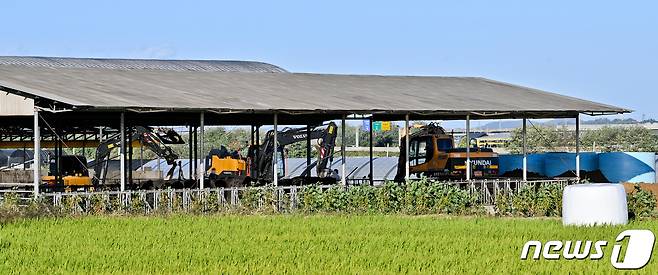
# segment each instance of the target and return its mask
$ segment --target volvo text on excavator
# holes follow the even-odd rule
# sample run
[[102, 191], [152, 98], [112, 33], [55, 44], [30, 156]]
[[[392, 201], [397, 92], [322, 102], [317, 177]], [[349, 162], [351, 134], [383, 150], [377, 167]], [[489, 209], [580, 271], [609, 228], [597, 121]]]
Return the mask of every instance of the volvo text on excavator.
[[[333, 159], [334, 148], [337, 135], [337, 126], [334, 122], [316, 127], [307, 132], [307, 127], [299, 128], [286, 128], [277, 132], [277, 157], [278, 167], [277, 176], [279, 185], [300, 185], [314, 183], [332, 184], [336, 182], [329, 165]], [[211, 151], [206, 162], [206, 173], [209, 177], [211, 187], [227, 187], [251, 185], [262, 185], [273, 182], [274, 176], [272, 166], [273, 162], [274, 142], [274, 131], [270, 130], [266, 133], [263, 143], [258, 145], [252, 145], [249, 149], [247, 157], [243, 159], [235, 153], [230, 153], [225, 150], [215, 150]], [[301, 176], [291, 177], [284, 175], [286, 170], [286, 153], [285, 146], [299, 142], [305, 141], [308, 139], [317, 140], [318, 158], [302, 172]], [[316, 176], [306, 176], [314, 167], [316, 171]], [[212, 168], [216, 174], [210, 174]]]

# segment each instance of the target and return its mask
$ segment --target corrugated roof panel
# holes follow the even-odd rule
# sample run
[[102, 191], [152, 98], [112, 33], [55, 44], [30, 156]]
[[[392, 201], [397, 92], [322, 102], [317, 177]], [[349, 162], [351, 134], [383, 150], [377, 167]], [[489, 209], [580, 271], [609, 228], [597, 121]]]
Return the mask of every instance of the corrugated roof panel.
[[214, 72], [256, 72], [283, 73], [287, 71], [275, 65], [261, 62], [247, 61], [217, 60], [167, 60], [145, 59], [114, 59], [92, 58], [75, 58], [53, 57], [20, 57], [11, 56], [7, 57], [0, 57], [0, 65], [8, 65], [32, 67], [61, 68], [98, 69], [129, 70], [152, 70]]
[[629, 111], [623, 108], [478, 78], [464, 77], [429, 77], [272, 73], [213, 72], [195, 71], [135, 70], [131, 71], [85, 68], [54, 68], [15, 66], [0, 66], [0, 85], [39, 97], [76, 106], [85, 106], [95, 108], [163, 108], [184, 110], [189, 109], [211, 109], [227, 111], [267, 111], [278, 110], [297, 111], [368, 112], [381, 111], [393, 113], [418, 112], [608, 112], [616, 113]]

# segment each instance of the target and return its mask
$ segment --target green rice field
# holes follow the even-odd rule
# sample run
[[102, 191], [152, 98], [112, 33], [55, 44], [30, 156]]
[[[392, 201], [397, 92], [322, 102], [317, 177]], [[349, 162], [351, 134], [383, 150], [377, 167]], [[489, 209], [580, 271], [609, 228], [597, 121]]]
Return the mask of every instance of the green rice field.
[[[563, 227], [558, 219], [541, 219], [382, 215], [320, 215], [216, 216], [128, 217], [92, 217], [30, 220], [14, 222], [2, 225], [0, 231], [0, 274], [17, 273], [45, 274], [60, 273], [213, 273], [291, 273], [295, 274], [318, 273], [349, 273], [372, 274], [409, 273], [475, 273], [479, 274], [542, 273], [610, 273], [615, 271], [609, 262], [615, 236], [627, 228], [658, 230], [658, 221], [639, 221], [623, 227], [607, 227], [585, 228]], [[520, 260], [521, 249], [525, 241], [534, 240], [609, 240], [605, 256], [601, 261], [583, 260]], [[658, 274], [658, 266], [655, 257], [640, 273]]]

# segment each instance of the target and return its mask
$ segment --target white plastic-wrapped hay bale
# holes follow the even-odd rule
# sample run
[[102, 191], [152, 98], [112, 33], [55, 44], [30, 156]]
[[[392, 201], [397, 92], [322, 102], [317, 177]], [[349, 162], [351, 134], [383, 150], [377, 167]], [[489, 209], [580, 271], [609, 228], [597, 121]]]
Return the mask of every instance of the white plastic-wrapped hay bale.
[[610, 225], [622, 225], [628, 223], [628, 217], [626, 195], [623, 185], [619, 184], [601, 184], [581, 184], [566, 186], [563, 192], [563, 200], [562, 221], [564, 225], [590, 226], [607, 224]]

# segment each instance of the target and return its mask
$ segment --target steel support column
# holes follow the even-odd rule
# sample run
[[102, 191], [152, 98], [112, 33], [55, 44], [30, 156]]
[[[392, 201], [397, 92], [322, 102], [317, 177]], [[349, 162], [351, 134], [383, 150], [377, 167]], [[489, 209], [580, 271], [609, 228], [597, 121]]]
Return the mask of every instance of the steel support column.
[[346, 164], [345, 139], [346, 133], [345, 135], [346, 127], [346, 117], [343, 113], [341, 124], [341, 183], [344, 187], [346, 184], [346, 179], [345, 175], [346, 169]]
[[[128, 170], [127, 168], [128, 178], [127, 183], [132, 185], [133, 187], [133, 148], [132, 139], [127, 143], [128, 159], [128, 164], [127, 162]], [[128, 134], [131, 138], [132, 137], [134, 133], [133, 132], [132, 127], [129, 127]]]
[[[198, 167], [199, 163], [199, 159], [200, 153], [199, 155], [198, 138], [198, 127], [194, 127], [193, 134], [193, 142], [194, 146], [193, 150], [194, 154], [193, 155], [193, 164], [194, 178], [195, 180], [199, 180], [200, 173]], [[204, 159], [206, 158], [201, 158]]]
[[579, 180], [580, 178], [580, 118], [579, 114], [577, 115], [576, 116], [576, 157], [575, 161], [576, 169], [576, 176]]
[[409, 150], [410, 143], [409, 138], [410, 140], [409, 119], [409, 114], [405, 114], [405, 132], [404, 130], [405, 138], [405, 181], [409, 180], [410, 174], [410, 169], [409, 156], [410, 148]]
[[257, 180], [259, 176], [260, 166], [259, 162], [257, 161], [257, 157], [260, 153], [260, 125], [256, 125], [255, 136], [255, 150], [256, 152], [252, 160], [254, 163], [255, 170], [251, 171], [252, 177]]
[[374, 185], [374, 180], [373, 169], [374, 171], [373, 162], [373, 121], [372, 116], [368, 119], [370, 119], [369, 128], [369, 175], [370, 185]]
[[275, 187], [278, 186], [278, 158], [277, 160], [278, 154], [278, 114], [274, 112], [273, 123], [273, 158], [272, 160], [273, 164], [272, 165], [273, 169], [272, 174], [273, 172], [273, 184]]
[[527, 181], [527, 118], [523, 118], [522, 139], [522, 144], [523, 142], [522, 149], [523, 156], [522, 171], [522, 175], [523, 181]]
[[[311, 164], [311, 156], [312, 152], [311, 141], [311, 133], [310, 135], [311, 130], [311, 126], [307, 124], [306, 133], [306, 167], [308, 168]], [[313, 169], [307, 169], [306, 175], [303, 176], [310, 177], [311, 177], [311, 170]]]
[[471, 164], [470, 147], [471, 149], [470, 140], [470, 115], [469, 113], [466, 117], [466, 180], [470, 182], [471, 176]]
[[[205, 152], [205, 121], [204, 112], [200, 113], [199, 134], [200, 137], [198, 137], [199, 141], [199, 147], [201, 151], [201, 152]], [[202, 169], [199, 169], [199, 186], [201, 189], [205, 188], [205, 171], [206, 173], [205, 160], [203, 166], [202, 164]]]
[[60, 164], [62, 152], [61, 151], [61, 138], [60, 134], [57, 129], [59, 129], [59, 125], [56, 125], [56, 129], [53, 131], [54, 135], [55, 157], [55, 181], [58, 185], [61, 181], [61, 162]]
[[33, 175], [34, 195], [36, 198], [39, 194], [39, 186], [41, 177], [40, 173], [40, 169], [41, 159], [40, 160], [41, 146], [40, 141], [41, 139], [39, 121], [39, 110], [36, 106], [34, 109], [34, 123], [33, 127], [34, 139], [33, 149], [34, 147], [33, 158]]
[[121, 135], [120, 144], [120, 189], [121, 191], [125, 191], [126, 178], [126, 169], [125, 150], [126, 146], [125, 123], [125, 113], [121, 111], [120, 118], [120, 137]]
[[193, 176], [193, 146], [194, 141], [193, 134], [193, 126], [190, 124], [188, 127], [188, 171], [189, 179], [191, 180], [195, 178], [195, 176]]

